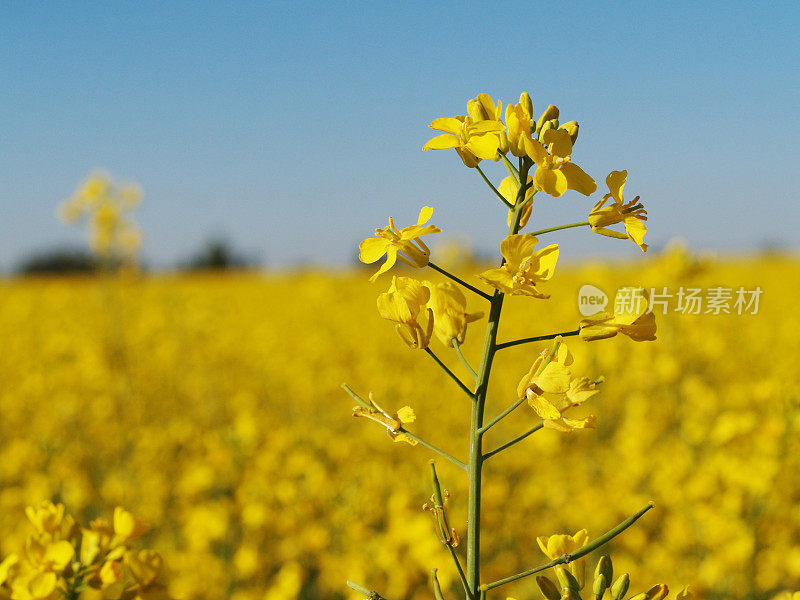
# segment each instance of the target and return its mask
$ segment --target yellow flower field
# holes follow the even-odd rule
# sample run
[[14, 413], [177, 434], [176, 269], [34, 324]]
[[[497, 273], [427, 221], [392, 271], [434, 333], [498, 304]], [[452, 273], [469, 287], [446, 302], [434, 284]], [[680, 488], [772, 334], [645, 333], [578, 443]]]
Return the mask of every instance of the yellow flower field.
[[[422, 506], [431, 493], [427, 461], [435, 456], [420, 445], [395, 444], [374, 422], [352, 418], [352, 401], [339, 387], [345, 380], [391, 412], [411, 404], [417, 417], [409, 429], [464, 460], [465, 397], [423, 351], [410, 349], [378, 314], [374, 297], [387, 286], [369, 283], [370, 266], [362, 272], [204, 275], [2, 280], [0, 290], [0, 558], [21, 547], [30, 529], [24, 509], [45, 500], [61, 501], [82, 523], [123, 506], [153, 527], [143, 540], [165, 557], [170, 593], [178, 598], [250, 600], [362, 598], [344, 586], [346, 579], [368, 582], [389, 598], [430, 599], [429, 570], [437, 567], [444, 588], [458, 589], [452, 564]], [[609, 293], [628, 285], [657, 289], [762, 288], [758, 314], [687, 314], [656, 308], [657, 341], [636, 343], [624, 336], [588, 343], [576, 337], [566, 339], [584, 375], [607, 378], [590, 403], [598, 428], [566, 434], [545, 429], [486, 463], [483, 495], [484, 575], [490, 581], [543, 562], [536, 537], [587, 528], [591, 535], [603, 533], [652, 499], [656, 507], [609, 545], [617, 571], [630, 571], [634, 594], [661, 580], [677, 591], [687, 584], [706, 597], [771, 598], [783, 589], [800, 589], [800, 325], [797, 284], [800, 260], [779, 255], [700, 261], [678, 250], [636, 263], [560, 265], [559, 277], [542, 284], [550, 300], [508, 297], [498, 338], [506, 340], [578, 328], [578, 288], [589, 283]], [[549, 342], [511, 347], [498, 354], [487, 410], [490, 417], [508, 406], [533, 359]], [[437, 457], [438, 476], [451, 495], [450, 522], [464, 534], [466, 479], [462, 470]], [[540, 421], [525, 405], [487, 434], [487, 448], [497, 446]], [[541, 598], [532, 578], [509, 586], [497, 597]], [[477, 363], [481, 322], [471, 325], [462, 349]], [[451, 350], [435, 340], [431, 347], [457, 374], [467, 374]], [[470, 297], [468, 311], [483, 309]], [[442, 280], [430, 269], [423, 278]]]

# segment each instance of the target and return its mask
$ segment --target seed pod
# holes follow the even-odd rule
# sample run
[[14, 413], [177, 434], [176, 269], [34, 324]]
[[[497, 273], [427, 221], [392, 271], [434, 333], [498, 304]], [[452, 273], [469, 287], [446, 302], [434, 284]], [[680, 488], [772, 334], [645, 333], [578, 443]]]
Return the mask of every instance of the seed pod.
[[570, 571], [561, 565], [558, 565], [555, 569], [558, 580], [562, 587], [562, 592], [565, 593], [572, 591], [577, 594], [580, 590], [580, 586], [577, 579], [575, 577]]
[[553, 119], [557, 119], [559, 115], [559, 109], [555, 106], [551, 104], [542, 114], [537, 122], [536, 127], [536, 133], [539, 134], [545, 122], [549, 121]]
[[544, 597], [548, 600], [560, 600], [560, 594], [555, 583], [545, 576], [537, 576], [536, 581]]
[[438, 580], [437, 573], [437, 569], [432, 569], [432, 580], [434, 595], [435, 600], [444, 600], [440, 584]]
[[611, 588], [611, 593], [613, 600], [622, 600], [627, 592], [628, 590], [630, 579], [628, 574], [624, 572], [614, 583]]
[[611, 558], [607, 555], [604, 554], [599, 560], [596, 566], [594, 575], [596, 579], [601, 575], [603, 575], [608, 583], [613, 580], [613, 566]]
[[593, 590], [597, 600], [600, 600], [603, 596], [608, 586], [607, 580], [603, 574], [601, 574], [594, 579]]

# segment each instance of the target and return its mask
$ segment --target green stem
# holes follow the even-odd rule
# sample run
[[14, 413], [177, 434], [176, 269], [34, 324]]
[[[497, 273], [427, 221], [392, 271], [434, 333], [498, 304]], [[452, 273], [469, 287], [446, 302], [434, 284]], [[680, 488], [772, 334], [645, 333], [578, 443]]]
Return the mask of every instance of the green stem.
[[473, 596], [469, 588], [468, 582], [462, 566], [456, 554], [454, 549], [447, 543], [446, 545], [454, 562], [467, 598], [472, 599]]
[[572, 554], [565, 554], [560, 557], [540, 566], [534, 568], [491, 583], [480, 586], [480, 590], [490, 590], [500, 586], [534, 574], [560, 564], [565, 564], [581, 558], [601, 546], [605, 544], [628, 528], [643, 515], [654, 506], [651, 501], [642, 509], [618, 525], [601, 536], [593, 540]]
[[551, 340], [559, 336], [564, 337], [579, 335], [580, 329], [572, 331], [557, 333], [540, 336], [531, 337], [502, 343], [497, 345], [497, 350], [522, 344], [540, 341]]
[[428, 266], [430, 267], [466, 288], [475, 293], [488, 300], [492, 300], [492, 296], [469, 284], [435, 264], [429, 261]]
[[544, 427], [544, 421], [538, 424], [524, 433], [518, 436], [506, 443], [491, 451], [486, 453], [483, 457], [484, 461], [493, 456], [501, 452], [507, 448], [523, 440]]
[[524, 402], [525, 402], [526, 398], [523, 398], [518, 400], [505, 410], [485, 425], [479, 429], [479, 433], [483, 434], [517, 408]]
[[520, 181], [519, 176], [519, 169], [512, 164], [509, 160], [505, 154], [500, 154], [501, 158], [503, 161], [510, 175], [515, 178], [519, 182]]
[[536, 236], [538, 235], [571, 228], [591, 225], [587, 219], [587, 221], [579, 222], [558, 226], [535, 231], [530, 234]]
[[475, 168], [477, 170], [485, 182], [493, 191], [498, 198], [504, 203], [508, 209], [513, 209], [513, 205], [503, 196], [491, 182], [484, 173], [480, 167], [477, 164]]
[[471, 399], [475, 396], [460, 379], [437, 357], [430, 348], [425, 348], [426, 353], [434, 359], [435, 361], [451, 378]]
[[396, 430], [397, 433], [401, 433], [406, 435], [410, 438], [413, 439], [423, 446], [437, 453], [444, 458], [448, 459], [454, 464], [466, 470], [468, 465], [454, 457], [445, 451], [433, 445], [402, 427], [401, 427]]
[[478, 378], [477, 374], [463, 355], [461, 351], [459, 342], [456, 338], [452, 338], [452, 343], [458, 357], [466, 368], [470, 373], [474, 379]]

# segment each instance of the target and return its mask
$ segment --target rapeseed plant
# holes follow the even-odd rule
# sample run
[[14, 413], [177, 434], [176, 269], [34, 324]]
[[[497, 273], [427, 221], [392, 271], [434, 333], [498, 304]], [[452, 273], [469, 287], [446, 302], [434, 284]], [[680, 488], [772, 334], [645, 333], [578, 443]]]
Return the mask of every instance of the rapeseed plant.
[[[393, 266], [397, 258], [415, 268], [430, 267], [452, 280], [445, 286], [394, 275], [389, 291], [377, 297], [379, 315], [396, 323], [397, 332], [410, 348], [425, 350], [471, 400], [469, 458], [465, 462], [405, 429], [417, 416], [408, 405], [392, 416], [376, 405], [371, 394], [367, 403], [346, 384], [343, 389], [357, 402], [353, 416], [372, 418], [386, 427], [392, 439], [420, 443], [466, 471], [468, 485], [465, 557], [455, 552], [461, 537], [450, 521], [435, 466], [431, 463], [434, 493], [424, 508], [434, 515], [438, 540], [447, 548], [459, 576], [466, 600], [483, 600], [490, 590], [556, 566], [562, 594], [550, 583], [551, 597], [577, 598], [584, 585], [583, 557], [624, 531], [653, 506], [651, 502], [621, 524], [591, 542], [585, 528], [573, 536], [561, 535], [539, 538], [539, 544], [551, 562], [492, 582], [484, 582], [481, 575], [482, 464], [541, 428], [549, 428], [565, 433], [595, 427], [596, 417], [570, 418], [564, 413], [596, 395], [604, 378], [573, 377], [570, 368], [574, 359], [562, 338], [579, 334], [586, 342], [606, 338], [622, 333], [637, 341], [655, 339], [655, 321], [645, 299], [636, 309], [596, 315], [581, 322], [576, 330], [498, 343], [498, 329], [505, 297], [519, 295], [542, 301], [551, 297], [537, 286], [554, 278], [559, 252], [558, 243], [537, 250], [538, 236], [567, 228], [586, 225], [599, 234], [634, 240], [644, 252], [645, 213], [637, 198], [625, 205], [623, 195], [627, 171], [613, 171], [607, 178], [609, 193], [596, 203], [586, 222], [551, 227], [530, 233], [520, 233], [530, 220], [535, 195], [540, 192], [558, 198], [571, 189], [589, 197], [598, 189], [594, 179], [572, 160], [579, 129], [575, 120], [560, 126], [558, 108], [551, 104], [534, 124], [531, 96], [523, 92], [518, 105], [508, 105], [502, 122], [502, 103], [483, 93], [467, 103], [467, 115], [435, 119], [430, 128], [446, 132], [428, 141], [422, 149], [455, 149], [465, 166], [475, 169], [508, 211], [508, 236], [500, 243], [501, 265], [477, 276], [494, 290], [490, 295], [430, 261], [430, 251], [418, 238], [441, 230], [427, 224], [434, 209], [423, 206], [417, 224], [398, 231], [390, 217], [390, 228], [375, 230], [378, 237], [365, 239], [360, 246], [360, 260], [370, 264], [386, 254], [387, 260], [369, 280], [374, 281]], [[552, 348], [543, 350], [518, 385], [518, 399], [491, 420], [484, 422], [489, 383], [495, 354], [505, 347], [552, 339]], [[489, 303], [481, 363], [474, 369], [461, 350], [468, 324], [482, 317], [482, 313], [467, 313], [465, 300], [455, 283]], [[484, 434], [526, 402], [541, 420], [533, 429], [488, 452], [483, 448]], [[473, 379], [468, 385], [428, 347], [433, 330], [446, 347], [451, 348]], [[496, 187], [478, 164], [485, 159], [504, 162], [509, 174]], [[668, 587], [660, 584], [643, 595], [649, 600], [665, 598]], [[374, 600], [382, 596], [351, 580], [350, 587]], [[431, 571], [435, 599], [444, 598], [435, 568]], [[601, 598], [609, 581], [601, 578], [595, 598]], [[623, 222], [627, 233], [612, 231], [607, 226]], [[443, 304], [442, 289], [446, 289], [449, 307]], [[617, 592], [613, 600], [620, 600], [625, 592]], [[518, 158], [516, 166], [507, 154]], [[604, 208], [610, 198], [615, 202]]]

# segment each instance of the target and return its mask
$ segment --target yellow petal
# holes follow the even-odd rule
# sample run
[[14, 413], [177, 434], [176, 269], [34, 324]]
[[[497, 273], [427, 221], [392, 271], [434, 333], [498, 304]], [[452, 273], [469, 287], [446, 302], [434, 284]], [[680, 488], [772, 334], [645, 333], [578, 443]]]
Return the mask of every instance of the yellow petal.
[[500, 143], [500, 139], [495, 135], [490, 133], [485, 135], [471, 136], [466, 145], [467, 149], [473, 153], [477, 157], [481, 159], [493, 159], [497, 154]]
[[517, 271], [525, 260], [531, 257], [534, 249], [538, 242], [537, 238], [530, 234], [514, 234], [506, 237], [501, 243], [501, 254], [506, 259], [509, 269], [513, 271]]
[[436, 119], [428, 126], [431, 128], [437, 130], [444, 131], [455, 136], [460, 137], [462, 130], [462, 126], [466, 117], [462, 116], [457, 116], [459, 117], [441, 118]]
[[562, 415], [555, 406], [542, 396], [530, 391], [529, 390], [527, 397], [528, 403], [534, 410], [540, 418], [547, 420], [559, 419]]
[[513, 291], [513, 277], [507, 268], [500, 267], [502, 268], [490, 269], [478, 275], [483, 280], [488, 284], [504, 293], [508, 294]]
[[428, 222], [432, 216], [433, 212], [433, 207], [423, 206], [419, 214], [417, 225], [422, 225]]
[[553, 276], [559, 255], [559, 248], [557, 244], [551, 244], [534, 253], [529, 263], [528, 274], [534, 275], [537, 280], [543, 281], [547, 281]]
[[397, 248], [393, 246], [389, 246], [386, 250], [387, 257], [385, 262], [381, 266], [377, 272], [370, 277], [370, 281], [374, 281], [383, 273], [387, 271], [395, 264], [397, 257]]
[[442, 134], [431, 139], [423, 146], [423, 150], [427, 150], [432, 149], [437, 150], [457, 148], [461, 145], [461, 139], [449, 134]]
[[382, 238], [368, 238], [359, 243], [359, 259], [366, 264], [370, 264], [375, 262], [385, 255], [388, 247], [392, 245], [390, 241]]
[[548, 148], [551, 155], [557, 157], [564, 158], [572, 155], [572, 143], [570, 135], [567, 131], [560, 129], [550, 129], [544, 132], [542, 141]]
[[642, 250], [643, 252], [647, 250], [648, 245], [644, 243], [644, 237], [647, 231], [645, 223], [641, 220], [635, 217], [628, 217], [624, 219], [624, 223], [626, 231], [631, 240], [635, 242]]
[[535, 378], [534, 382], [544, 393], [563, 394], [567, 392], [570, 385], [570, 371], [563, 365], [555, 361], [549, 363], [540, 375]]
[[627, 170], [621, 171], [613, 171], [607, 176], [606, 181], [607, 185], [612, 196], [616, 202], [621, 204], [624, 203], [623, 189], [627, 178]]
[[541, 167], [549, 157], [547, 150], [542, 145], [539, 141], [532, 139], [529, 134], [528, 136], [523, 136], [523, 142], [526, 154], [533, 160], [538, 167]]
[[571, 162], [567, 162], [561, 166], [560, 171], [567, 177], [567, 187], [587, 196], [592, 194], [597, 190], [597, 185], [593, 178], [591, 177], [577, 165]]
[[414, 410], [409, 406], [405, 406], [398, 410], [396, 415], [399, 422], [403, 425], [414, 422], [416, 418]]
[[559, 197], [565, 193], [568, 188], [566, 176], [557, 169], [544, 168], [540, 166], [536, 170], [534, 174], [534, 186], [535, 188], [555, 197]]

